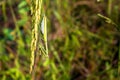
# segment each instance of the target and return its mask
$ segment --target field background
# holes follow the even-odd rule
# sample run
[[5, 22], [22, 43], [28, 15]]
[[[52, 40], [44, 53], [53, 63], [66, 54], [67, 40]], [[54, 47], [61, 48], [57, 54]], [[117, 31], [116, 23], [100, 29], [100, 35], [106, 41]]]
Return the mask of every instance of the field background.
[[[43, 8], [47, 17], [48, 27], [47, 25], [48, 31], [48, 37], [49, 55], [49, 59], [41, 58], [36, 61], [37, 65], [36, 66], [35, 75], [29, 75], [30, 57], [31, 53], [30, 49], [31, 39], [31, 32], [32, 28], [31, 25], [30, 4], [30, 0], [0, 0], [0, 80], [57, 80], [118, 80], [120, 76], [120, 67], [119, 69], [120, 64], [118, 64], [120, 53], [120, 31], [119, 33], [120, 27], [120, 0], [43, 0]], [[100, 14], [107, 17], [108, 21], [104, 18], [97, 15]], [[116, 25], [111, 22], [112, 20]]]

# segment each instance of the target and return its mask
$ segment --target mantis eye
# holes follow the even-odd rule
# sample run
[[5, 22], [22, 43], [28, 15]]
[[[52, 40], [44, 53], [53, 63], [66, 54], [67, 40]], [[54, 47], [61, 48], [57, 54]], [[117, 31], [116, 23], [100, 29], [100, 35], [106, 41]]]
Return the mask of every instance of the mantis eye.
[[47, 40], [47, 25], [46, 16], [44, 14], [44, 16], [41, 23], [41, 31], [43, 35], [45, 43]]
[[44, 22], [45, 24], [44, 16], [41, 23], [41, 31], [43, 35], [44, 33], [44, 24], [45, 26]]

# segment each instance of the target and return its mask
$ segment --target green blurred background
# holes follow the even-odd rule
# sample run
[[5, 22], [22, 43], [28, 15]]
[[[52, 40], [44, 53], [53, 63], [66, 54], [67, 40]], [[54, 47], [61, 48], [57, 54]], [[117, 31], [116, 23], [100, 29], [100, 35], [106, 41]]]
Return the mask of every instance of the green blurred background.
[[110, 22], [109, 23], [105, 22], [105, 19], [97, 15], [98, 14], [104, 15], [116, 23], [117, 26], [120, 27], [120, 0], [43, 0], [44, 12], [45, 10], [48, 21], [48, 35], [49, 55], [49, 59], [41, 58], [35, 61], [39, 64], [36, 65], [35, 75], [29, 75], [30, 57], [31, 53], [30, 49], [31, 39], [31, 25], [30, 4], [30, 0], [0, 0], [0, 80], [118, 80], [120, 73], [120, 68], [118, 69], [119, 64], [118, 63], [118, 54], [120, 54], [120, 48], [119, 44], [120, 40], [120, 32], [117, 30], [115, 25]]

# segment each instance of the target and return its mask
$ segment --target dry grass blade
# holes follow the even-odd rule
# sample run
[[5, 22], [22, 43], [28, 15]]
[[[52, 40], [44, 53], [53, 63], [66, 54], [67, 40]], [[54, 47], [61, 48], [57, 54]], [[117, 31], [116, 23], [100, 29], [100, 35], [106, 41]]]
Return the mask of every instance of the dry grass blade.
[[41, 10], [42, 0], [31, 0], [32, 5], [31, 6], [32, 20], [32, 29], [33, 27], [32, 31], [32, 35], [31, 48], [31, 59], [30, 72], [31, 73], [34, 66], [35, 55], [37, 54], [37, 50], [39, 49], [37, 49], [39, 38], [38, 39], [39, 35], [39, 24], [41, 16]]

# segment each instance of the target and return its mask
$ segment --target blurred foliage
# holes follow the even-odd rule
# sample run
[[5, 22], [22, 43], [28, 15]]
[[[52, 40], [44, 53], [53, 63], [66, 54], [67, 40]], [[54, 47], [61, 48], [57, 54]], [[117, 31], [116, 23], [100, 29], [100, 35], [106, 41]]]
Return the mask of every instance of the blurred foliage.
[[[44, 10], [48, 19], [48, 34], [49, 56], [51, 58], [45, 59], [41, 57], [37, 61], [36, 70], [36, 74], [32, 77], [29, 73], [30, 59], [30, 54], [31, 32], [31, 25], [30, 4], [30, 0], [0, 0], [0, 80], [31, 80], [34, 76], [36, 79], [34, 80], [118, 80], [120, 74], [120, 70], [118, 60], [120, 56], [120, 32], [116, 29], [120, 29], [120, 1], [118, 0], [62, 0], [43, 0], [44, 4]], [[106, 19], [115, 23], [115, 25], [105, 22]], [[102, 16], [101, 18], [96, 14], [101, 14]]]

